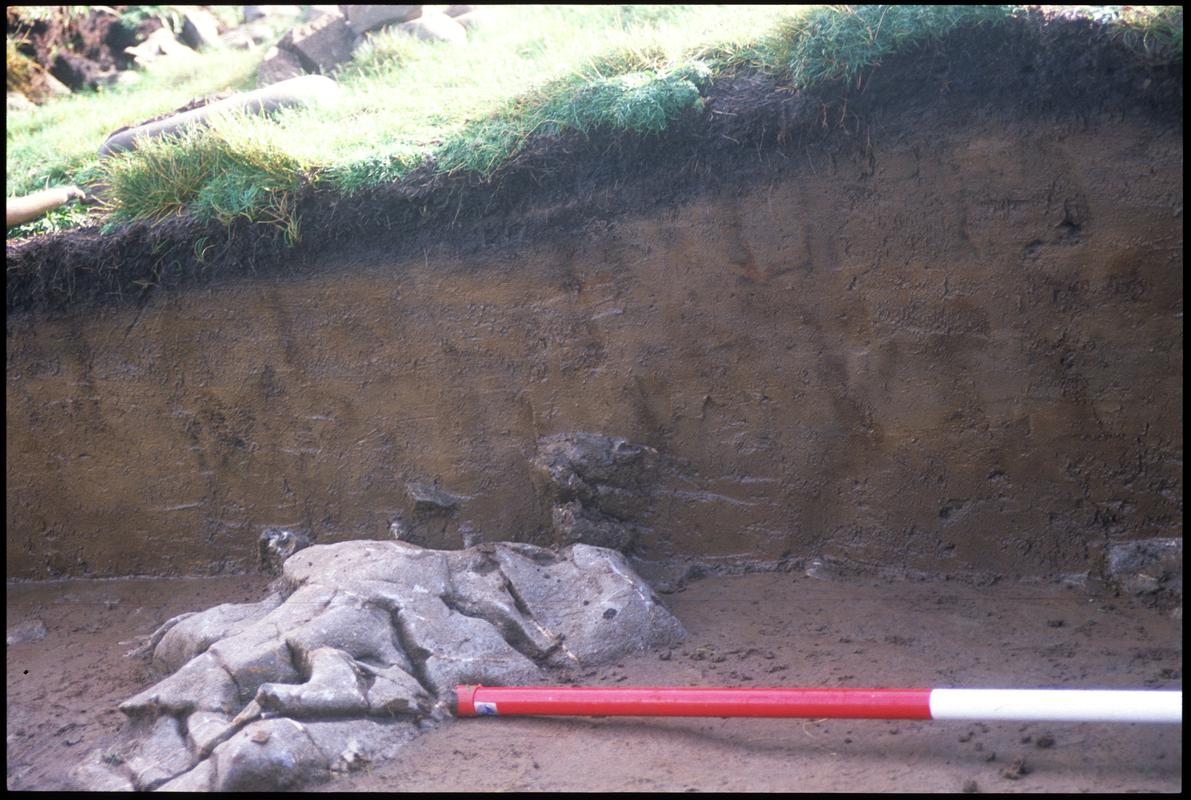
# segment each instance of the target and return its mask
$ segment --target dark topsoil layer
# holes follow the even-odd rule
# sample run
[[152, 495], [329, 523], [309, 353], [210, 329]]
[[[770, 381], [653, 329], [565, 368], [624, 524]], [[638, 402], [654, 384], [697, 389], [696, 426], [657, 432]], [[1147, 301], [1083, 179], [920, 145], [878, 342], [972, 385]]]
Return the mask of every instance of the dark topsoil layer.
[[[872, 141], [911, 138], [990, 116], [1012, 120], [1127, 118], [1182, 131], [1182, 63], [1151, 63], [1111, 38], [1104, 27], [1085, 20], [1044, 20], [1035, 16], [1004, 25], [958, 29], [940, 41], [892, 56], [851, 84], [834, 83], [800, 93], [763, 74], [741, 74], [717, 80], [704, 94], [704, 108], [689, 113], [659, 137], [612, 132], [537, 139], [487, 181], [471, 176], [442, 176], [425, 167], [403, 181], [346, 197], [326, 188], [306, 188], [299, 201], [302, 245], [287, 249], [278, 228], [241, 222], [230, 229], [181, 217], [155, 225], [138, 223], [106, 236], [91, 228], [7, 244], [7, 311], [51, 310], [85, 303], [144, 302], [148, 292], [265, 274], [326, 269], [327, 260], [348, 265], [354, 253], [385, 251], [394, 261], [446, 248], [458, 253], [497, 252], [545, 236], [563, 236], [621, 214], [672, 206], [702, 191], [726, 191], [835, 159], [868, 164]], [[196, 255], [196, 243], [205, 238], [202, 262]]]

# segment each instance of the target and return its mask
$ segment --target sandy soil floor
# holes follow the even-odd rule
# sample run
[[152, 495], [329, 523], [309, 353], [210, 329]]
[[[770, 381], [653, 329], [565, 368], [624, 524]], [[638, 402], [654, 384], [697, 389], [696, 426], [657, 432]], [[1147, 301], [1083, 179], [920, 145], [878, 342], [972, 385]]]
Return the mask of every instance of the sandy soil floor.
[[[940, 792], [1181, 791], [1181, 725], [699, 719], [478, 718], [448, 721], [415, 740], [393, 760], [314, 788], [321, 791], [849, 791]], [[1063, 586], [1001, 582], [989, 586], [867, 578], [812, 577], [799, 572], [704, 578], [664, 598], [689, 631], [688, 641], [671, 651], [636, 656], [581, 677], [590, 685], [1071, 687], [1102, 688], [1181, 688], [1182, 620], [1131, 601]], [[150, 683], [142, 661], [124, 656], [136, 639], [179, 612], [260, 599], [267, 580], [257, 576], [206, 579], [78, 581], [8, 585], [6, 626], [43, 622], [45, 638], [7, 647], [7, 788], [63, 790], [69, 769], [92, 748], [104, 746], [124, 722], [115, 705]]]

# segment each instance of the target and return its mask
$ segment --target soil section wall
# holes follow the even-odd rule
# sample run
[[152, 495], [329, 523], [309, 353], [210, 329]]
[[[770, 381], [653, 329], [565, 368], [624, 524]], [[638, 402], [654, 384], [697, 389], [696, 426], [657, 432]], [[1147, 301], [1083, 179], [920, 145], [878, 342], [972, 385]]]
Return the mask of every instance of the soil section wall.
[[[592, 222], [581, 235], [480, 256], [355, 256], [306, 275], [261, 278], [151, 296], [146, 305], [9, 316], [7, 343], [6, 551], [9, 577], [221, 572], [252, 569], [262, 526], [305, 526], [321, 541], [384, 537], [406, 503], [405, 482], [418, 480], [466, 497], [458, 521], [486, 539], [548, 541], [549, 507], [535, 494], [528, 465], [539, 436], [568, 431], [599, 432], [654, 446], [667, 462], [641, 548], [647, 558], [676, 553], [767, 559], [815, 554], [941, 573], [996, 571], [1037, 574], [1099, 570], [1104, 546], [1124, 539], [1182, 535], [1182, 131], [1108, 118], [1037, 125], [990, 118], [961, 130], [884, 138], [850, 161], [807, 154], [796, 168], [740, 191], [714, 193], [661, 212]], [[461, 546], [454, 526], [424, 544]]]

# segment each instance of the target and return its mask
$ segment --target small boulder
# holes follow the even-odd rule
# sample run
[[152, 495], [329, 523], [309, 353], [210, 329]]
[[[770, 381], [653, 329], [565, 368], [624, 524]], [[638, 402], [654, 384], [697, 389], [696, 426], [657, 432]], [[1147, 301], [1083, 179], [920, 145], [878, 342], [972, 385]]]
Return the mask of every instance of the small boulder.
[[579, 543], [625, 551], [632, 545], [636, 535], [634, 527], [593, 510], [584, 508], [578, 501], [572, 501], [554, 506], [552, 513], [552, 523], [555, 543], [562, 546]]
[[276, 594], [271, 594], [259, 603], [241, 604], [221, 604], [200, 615], [192, 612], [175, 617], [167, 621], [152, 638], [152, 663], [155, 668], [164, 672], [173, 672], [204, 651], [215, 642], [237, 634], [263, 613], [267, 613], [281, 604], [281, 597]]
[[91, 88], [112, 83], [118, 71], [113, 67], [104, 68], [98, 62], [75, 53], [63, 51], [56, 56], [50, 68], [50, 73], [64, 84], [75, 89]]
[[10, 93], [20, 93], [35, 104], [40, 104], [55, 96], [65, 96], [71, 93], [70, 88], [51, 75], [49, 71], [35, 60], [24, 55], [17, 48], [10, 48], [7, 60], [7, 88]]
[[177, 39], [169, 29], [163, 27], [152, 32], [138, 45], [125, 48], [125, 53], [132, 56], [137, 66], [143, 68], [163, 58], [170, 57], [184, 57], [193, 54], [192, 50]]
[[9, 91], [7, 94], [7, 111], [18, 111], [29, 110], [36, 107], [25, 95], [18, 92]]
[[1152, 595], [1160, 592], [1181, 598], [1182, 592], [1182, 540], [1173, 538], [1153, 538], [1127, 542], [1112, 546], [1108, 554], [1107, 572], [1123, 591], [1136, 595]]
[[244, 22], [249, 23], [269, 17], [287, 17], [298, 18], [302, 16], [302, 8], [297, 5], [282, 5], [247, 5], [243, 7], [243, 16]]
[[142, 80], [142, 74], [134, 70], [122, 70], [116, 73], [112, 85], [119, 87], [127, 87], [135, 85]]
[[480, 29], [491, 27], [495, 19], [490, 12], [482, 9], [478, 9], [454, 17], [455, 22], [469, 32]]
[[479, 6], [467, 4], [453, 4], [447, 6], [443, 11], [447, 16], [456, 18], [462, 15], [468, 14], [477, 10]]
[[625, 520], [645, 513], [651, 502], [651, 491], [657, 477], [659, 462], [658, 451], [646, 446], [631, 443], [621, 438], [589, 433], [575, 432], [544, 437], [539, 440], [537, 453], [532, 462], [532, 478], [547, 498], [559, 504], [577, 500], [586, 507], [617, 519]]
[[334, 648], [318, 648], [305, 655], [305, 667], [310, 677], [302, 684], [268, 683], [259, 686], [255, 699], [263, 710], [297, 718], [327, 716], [363, 716], [369, 711], [369, 704], [359, 671], [350, 655]]
[[328, 768], [330, 773], [342, 773], [390, 760], [399, 749], [419, 734], [419, 726], [407, 721], [362, 719], [358, 720], [311, 720], [303, 723], [306, 733], [320, 751], [328, 755], [330, 761]]
[[210, 760], [214, 762], [212, 790], [221, 792], [238, 791], [274, 791], [295, 788], [315, 777], [329, 766], [329, 760], [314, 743], [301, 722], [289, 718], [282, 717], [257, 721], [247, 726], [215, 749]]
[[220, 38], [221, 46], [236, 49], [249, 49], [266, 41], [273, 35], [270, 26], [264, 22], [255, 22], [239, 26], [224, 33]]
[[235, 733], [236, 728], [228, 714], [215, 711], [200, 710], [192, 713], [186, 718], [187, 743], [191, 750], [201, 758], [207, 758], [213, 749]]
[[371, 674], [373, 682], [367, 691], [369, 713], [376, 716], [421, 715], [427, 713], [432, 703], [432, 699], [421, 684], [405, 670], [395, 666], [379, 669], [361, 665], [362, 669]]
[[128, 766], [134, 776], [137, 788], [142, 791], [150, 791], [188, 770], [198, 761], [197, 757], [191, 754], [176, 718], [164, 715], [157, 718], [150, 733], [137, 753], [128, 760]]
[[10, 646], [40, 641], [46, 638], [47, 631], [41, 619], [32, 619], [7, 628], [6, 633], [6, 645]]
[[442, 13], [428, 13], [418, 18], [398, 25], [397, 28], [423, 41], [448, 43], [453, 44], [465, 44], [467, 40], [466, 30], [454, 19]]
[[207, 48], [217, 48], [222, 46], [219, 34], [219, 23], [215, 16], [209, 11], [199, 8], [193, 8], [186, 11], [183, 18], [183, 27], [180, 37], [182, 42], [196, 50]]
[[403, 23], [419, 17], [423, 14], [423, 6], [419, 5], [340, 5], [340, 9], [346, 18], [349, 26], [354, 34], [359, 35], [381, 27]]
[[95, 749], [87, 757], [69, 772], [69, 782], [74, 788], [84, 791], [107, 792], [133, 792], [135, 788], [132, 777], [121, 757], [101, 749]]
[[179, 792], [210, 792], [215, 779], [215, 772], [214, 763], [210, 758], [199, 762], [195, 767], [170, 781], [160, 786], [158, 791]]
[[296, 552], [313, 544], [313, 537], [307, 532], [293, 529], [275, 528], [265, 528], [258, 538], [258, 567], [264, 572], [271, 574], [279, 574], [285, 561]]
[[71, 95], [73, 90], [47, 72], [44, 72], [41, 78], [41, 88], [44, 95], [51, 97], [63, 97]]
[[306, 9], [305, 18], [308, 21], [314, 21], [328, 15], [339, 16], [343, 15], [340, 6], [336, 5], [320, 4], [322, 5], [311, 5]]
[[273, 46], [267, 52], [258, 70], [256, 86], [259, 88], [306, 74], [298, 55], [292, 51]]
[[418, 513], [428, 513], [433, 514], [450, 513], [457, 509], [461, 502], [469, 498], [452, 494], [433, 485], [411, 481], [406, 483], [406, 489], [407, 495], [413, 504], [413, 512]]
[[344, 17], [337, 13], [327, 13], [302, 26], [292, 29], [278, 43], [279, 48], [296, 53], [304, 69], [309, 72], [326, 73], [352, 57], [353, 36]]

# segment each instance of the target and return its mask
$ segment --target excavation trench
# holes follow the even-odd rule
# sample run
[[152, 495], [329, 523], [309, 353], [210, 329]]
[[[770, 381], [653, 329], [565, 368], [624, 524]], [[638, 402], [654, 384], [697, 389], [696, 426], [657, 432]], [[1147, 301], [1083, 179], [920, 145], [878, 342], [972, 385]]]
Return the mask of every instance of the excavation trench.
[[[304, 195], [304, 245], [285, 251], [259, 231], [213, 232], [184, 220], [101, 238], [94, 232], [9, 245], [6, 408], [6, 551], [9, 579], [252, 574], [264, 531], [291, 530], [320, 545], [369, 538], [451, 550], [497, 542], [613, 542], [686, 613], [693, 644], [659, 662], [627, 659], [631, 671], [680, 686], [734, 681], [921, 685], [923, 670], [953, 681], [1077, 683], [1108, 674], [1123, 688], [1179, 684], [1178, 648], [1158, 650], [1126, 615], [1176, 642], [1181, 616], [1139, 607], [1161, 589], [1181, 593], [1182, 439], [1182, 68], [1149, 64], [1072, 23], [1038, 37], [1026, 30], [968, 32], [886, 61], [857, 85], [796, 94], [754, 75], [719, 82], [702, 111], [660, 139], [598, 134], [535, 143], [491, 183], [426, 176], [354, 199]], [[1116, 579], [1126, 595], [1101, 616], [1054, 585], [1014, 584], [1025, 607], [985, 591], [1004, 577], [1061, 578], [1096, 597], [1100, 578]], [[777, 659], [726, 675], [711, 671], [721, 634], [740, 645], [779, 641]], [[544, 455], [563, 434], [581, 451], [586, 434], [615, 443], [585, 466], [543, 478]], [[888, 591], [817, 580], [832, 573], [971, 579]], [[1145, 786], [1177, 787], [1178, 765], [1156, 735], [1128, 752], [1163, 778]], [[687, 576], [723, 570], [754, 594], [734, 605], [727, 578], [707, 579], [704, 606], [682, 605]], [[875, 635], [851, 599], [901, 624]], [[1032, 642], [1013, 676], [1000, 669], [1019, 635]], [[919, 623], [928, 617], [977, 655], [969, 658]], [[705, 734], [686, 727], [658, 732], [702, 749]], [[862, 653], [892, 666], [881, 674], [846, 662]], [[612, 684], [627, 675], [605, 665], [583, 677]], [[211, 236], [213, 260], [195, 260], [196, 236]], [[505, 620], [514, 651], [536, 647]], [[1000, 758], [1025, 739], [1006, 728]], [[1117, 651], [1095, 657], [1108, 626]], [[507, 763], [519, 763], [514, 744], [500, 734]], [[641, 750], [667, 762], [655, 736]], [[419, 744], [446, 762], [450, 745]], [[1047, 778], [1041, 785], [1073, 790], [1078, 782]], [[768, 566], [782, 569], [764, 578], [739, 574]], [[510, 590], [515, 612], [531, 601]], [[508, 789], [477, 773], [475, 785]], [[570, 787], [565, 776], [533, 786]]]
[[461, 547], [460, 525], [492, 540], [549, 541], [550, 503], [534, 489], [530, 462], [541, 436], [569, 431], [593, 431], [652, 446], [668, 464], [640, 522], [642, 556], [826, 556], [934, 572], [1001, 571], [1040, 574], [1099, 570], [1108, 548], [1126, 539], [1181, 535], [1182, 234], [1181, 131], [1127, 118], [1023, 124], [1001, 116], [974, 127], [875, 141], [872, 164], [810, 160], [738, 192], [705, 196], [663, 211], [592, 220], [581, 234], [468, 256], [427, 255], [395, 261], [382, 250], [328, 258], [325, 272], [244, 280], [149, 296], [146, 304], [9, 316], [7, 341], [7, 556], [10, 577], [226, 572], [252, 569], [261, 528], [285, 525], [310, 530], [319, 541], [388, 537], [393, 518], [407, 513], [406, 482], [432, 482], [471, 499], [419, 543]]

